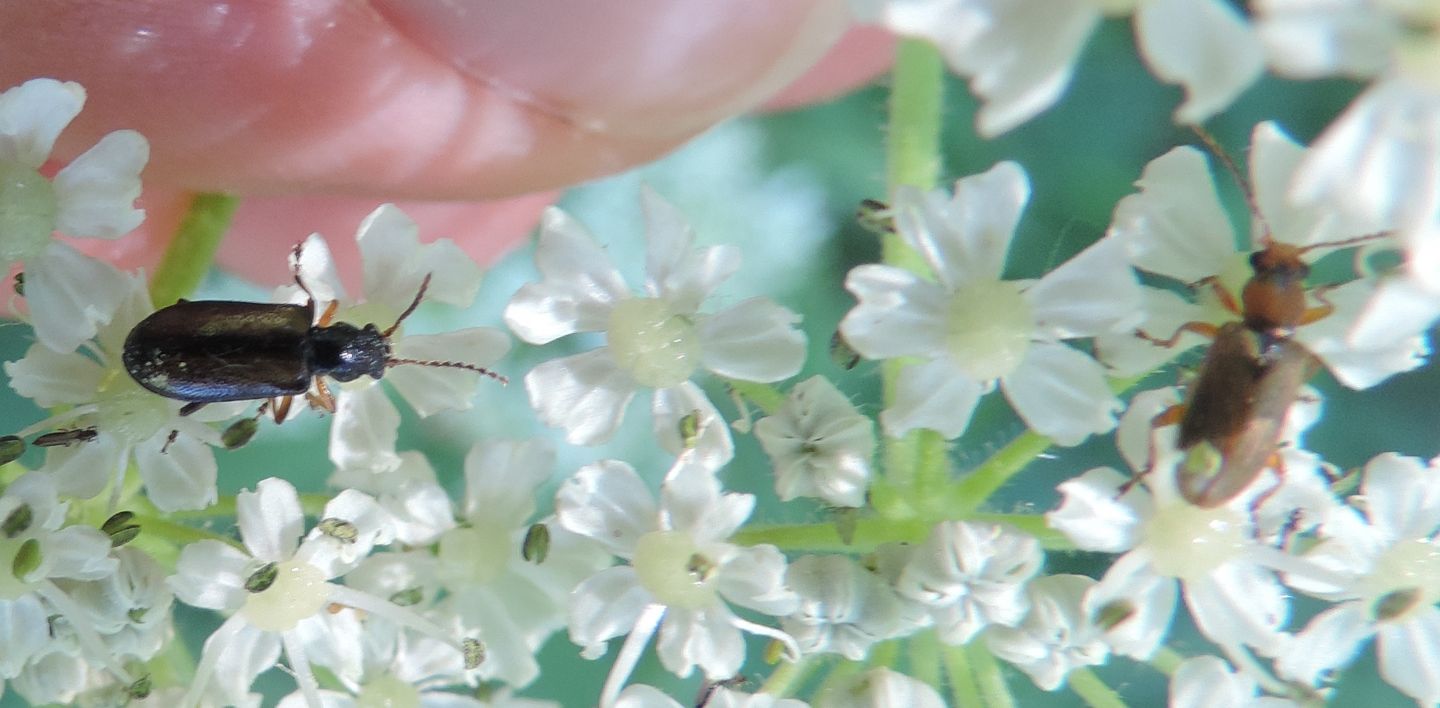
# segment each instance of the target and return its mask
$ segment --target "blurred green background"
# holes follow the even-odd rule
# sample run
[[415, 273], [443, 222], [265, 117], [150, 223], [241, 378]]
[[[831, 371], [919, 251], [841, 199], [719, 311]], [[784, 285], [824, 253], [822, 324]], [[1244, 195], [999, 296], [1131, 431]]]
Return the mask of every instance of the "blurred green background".
[[[868, 362], [847, 373], [833, 364], [825, 350], [838, 322], [853, 302], [841, 286], [848, 268], [878, 259], [878, 240], [855, 223], [852, 214], [861, 198], [884, 198], [885, 86], [877, 85], [820, 106], [728, 122], [653, 165], [572, 189], [560, 204], [591, 229], [638, 287], [644, 247], [637, 188], [647, 183], [688, 215], [702, 243], [737, 243], [745, 254], [745, 266], [710, 303], [714, 308], [762, 293], [803, 314], [812, 356], [797, 381], [815, 373], [828, 375], [869, 413], [878, 414], [878, 369]], [[1137, 58], [1128, 22], [1109, 22], [1086, 49], [1073, 84], [1057, 107], [999, 139], [985, 142], [971, 128], [976, 105], [963, 82], [952, 78], [947, 87], [944, 180], [981, 172], [1002, 159], [1021, 162], [1031, 178], [1032, 196], [1007, 268], [1010, 277], [1036, 277], [1103, 235], [1116, 201], [1131, 192], [1144, 164], [1177, 144], [1197, 142], [1170, 122], [1181, 90], [1157, 83]], [[595, 338], [573, 337], [542, 348], [520, 344], [496, 368], [516, 382], [507, 388], [485, 385], [473, 409], [419, 420], [403, 406], [401, 448], [425, 451], [442, 479], [459, 492], [463, 457], [476, 440], [537, 435], [551, 439], [559, 453], [555, 482], [596, 458], [620, 457], [657, 482], [670, 461], [651, 441], [647, 396], [638, 396], [620, 436], [603, 448], [576, 449], [536, 423], [518, 379], [537, 362], [596, 346]], [[1433, 401], [1440, 397], [1440, 374], [1431, 368], [1399, 376], [1368, 392], [1349, 392], [1320, 377], [1329, 413], [1307, 438], [1309, 445], [1342, 469], [1359, 466], [1376, 453], [1392, 450], [1428, 458], [1438, 451]], [[1208, 127], [1240, 158], [1256, 121], [1273, 119], [1306, 144], [1357, 94], [1359, 86], [1342, 81], [1298, 83], [1266, 78]], [[221, 494], [231, 494], [269, 476], [285, 476], [303, 490], [320, 491], [331, 469], [325, 451], [329, 421], [313, 414], [279, 427], [268, 424], [248, 447], [219, 456]], [[1097, 464], [1113, 464], [1113, 442], [1104, 436], [1074, 449], [1055, 449], [996, 496], [991, 510], [1043, 512], [1056, 504], [1055, 485]], [[518, 250], [489, 272], [475, 306], [463, 311], [426, 304], [412, 321], [411, 332], [443, 331], [478, 324], [498, 326], [504, 306], [517, 287], [534, 278], [533, 245]], [[601, 662], [582, 661], [562, 631], [541, 655], [548, 672], [522, 694], [578, 706], [592, 703], [618, 645]], [[767, 459], [752, 438], [737, 434], [737, 458], [723, 475], [731, 489], [759, 494], [758, 521], [824, 519], [817, 505], [775, 503]], [[983, 404], [969, 432], [951, 446], [958, 474], [983, 460], [1023, 429], [1000, 396]], [[1162, 702], [1166, 685], [1156, 670], [1115, 658], [1097, 672], [1133, 706]], [[1358, 700], [1407, 701], [1375, 677], [1373, 657], [1364, 657], [1339, 681], [1338, 705]], [[273, 284], [255, 285], [214, 272], [198, 298], [265, 300]], [[683, 705], [698, 689], [698, 679], [675, 680], [649, 654], [632, 681], [667, 686]], [[13, 431], [42, 418], [44, 413], [6, 388], [0, 392], [0, 428]], [[1024, 705], [1080, 705], [1066, 690], [1044, 695], [1021, 673], [1011, 672], [1010, 684]], [[1050, 555], [1048, 571], [1102, 574], [1107, 558], [1094, 554]], [[33, 339], [26, 327], [0, 328], [0, 358], [18, 360]], [[216, 620], [206, 613], [183, 609], [178, 616], [193, 651]], [[1248, 223], [1234, 181], [1222, 172], [1216, 178], [1239, 226]], [[1210, 651], [1192, 630], [1178, 626], [1171, 646], [1189, 655]], [[757, 680], [769, 672], [759, 660], [761, 644], [753, 641], [745, 676]], [[264, 685], [270, 702], [290, 689], [284, 675], [273, 671]], [[724, 391], [710, 382], [706, 390], [728, 416], [735, 413]], [[1173, 384], [1176, 374], [1166, 370], [1153, 379], [1156, 385]], [[1315, 603], [1300, 603], [1297, 619], [1316, 611]], [[19, 705], [12, 693], [3, 705]]]

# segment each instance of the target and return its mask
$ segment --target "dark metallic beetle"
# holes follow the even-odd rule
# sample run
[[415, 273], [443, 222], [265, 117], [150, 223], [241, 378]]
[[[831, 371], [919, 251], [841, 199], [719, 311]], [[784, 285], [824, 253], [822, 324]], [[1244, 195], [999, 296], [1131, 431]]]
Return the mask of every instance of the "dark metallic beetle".
[[[374, 323], [359, 327], [345, 322], [330, 323], [334, 303], [315, 322], [313, 298], [304, 305], [216, 301], [182, 301], [156, 311], [133, 328], [125, 341], [122, 358], [126, 371], [143, 387], [159, 395], [190, 403], [181, 413], [192, 412], [205, 404], [228, 401], [272, 399], [306, 395], [314, 381], [318, 393], [309, 396], [312, 404], [333, 411], [334, 403], [321, 376], [347, 383], [365, 374], [379, 380], [389, 366], [408, 364], [464, 369], [505, 381], [503, 377], [481, 367], [461, 362], [402, 359], [392, 356], [389, 337], [420, 303], [431, 279], [427, 275], [413, 300], [392, 326], [382, 331]], [[309, 294], [296, 271], [296, 283]]]

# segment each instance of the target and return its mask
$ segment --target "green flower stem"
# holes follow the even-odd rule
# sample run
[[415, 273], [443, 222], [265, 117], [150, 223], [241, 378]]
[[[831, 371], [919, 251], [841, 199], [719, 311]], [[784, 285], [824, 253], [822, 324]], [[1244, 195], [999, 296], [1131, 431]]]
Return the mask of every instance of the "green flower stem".
[[982, 641], [973, 641], [964, 648], [968, 656], [984, 704], [990, 708], [1014, 708], [1015, 701], [1007, 685], [1003, 671], [998, 661]]
[[900, 653], [901, 640], [889, 640], [874, 645], [866, 657], [867, 666], [884, 667], [896, 667]]
[[951, 695], [950, 703], [954, 706], [983, 706], [980, 690], [970, 666], [969, 659], [964, 647], [954, 646], [946, 646], [943, 650], [944, 665], [949, 682]]
[[1186, 658], [1186, 657], [1173, 649], [1162, 646], [1156, 652], [1150, 659], [1149, 662], [1154, 668], [1168, 676], [1173, 675], [1180, 665]]
[[156, 516], [137, 514], [134, 518], [134, 523], [138, 524], [141, 530], [136, 542], [145, 541], [147, 544], [160, 539], [176, 546], [182, 546], [202, 540], [218, 541], [237, 548], [243, 548], [242, 544], [234, 538], [205, 529], [194, 527]]
[[192, 293], [198, 286], [212, 265], [214, 257], [239, 202], [238, 197], [212, 193], [203, 193], [195, 195], [183, 220], [167, 248], [150, 284], [151, 297], [157, 307], [167, 306]]
[[1000, 450], [952, 488], [953, 497], [949, 505], [960, 515], [968, 515], [977, 509], [998, 489], [1033, 460], [1048, 449], [1052, 443], [1050, 438], [1028, 430]]
[[1067, 678], [1069, 689], [1093, 708], [1126, 708], [1126, 704], [1115, 691], [1103, 682], [1094, 672], [1087, 668], [1078, 668], [1071, 671]]
[[[896, 188], [903, 185], [928, 190], [936, 184], [940, 169], [940, 145], [944, 68], [940, 56], [930, 44], [917, 40], [900, 40], [892, 73], [887, 151], [887, 180], [892, 196]], [[917, 474], [920, 461], [934, 457], [932, 448], [938, 447], [943, 455], [944, 442], [935, 432], [923, 431], [885, 442], [884, 474], [900, 487], [907, 487]], [[923, 260], [894, 233], [882, 237], [883, 262], [919, 272], [924, 270]], [[885, 405], [893, 403], [897, 378], [903, 365], [901, 361], [891, 360], [882, 364]]]
[[826, 676], [814, 692], [814, 696], [818, 697], [830, 692], [841, 690], [855, 676], [860, 673], [864, 665], [859, 662], [847, 661], [837, 663]]
[[938, 689], [942, 687], [940, 644], [934, 630], [927, 630], [911, 637], [907, 643], [909, 651], [910, 675]]
[[[730, 540], [741, 545], [771, 544], [782, 550], [794, 552], [841, 552], [855, 554], [867, 552], [886, 542], [919, 542], [925, 538], [936, 523], [948, 520], [959, 520], [950, 517], [894, 519], [872, 517], [858, 520], [850, 544], [842, 541], [835, 523], [755, 525], [745, 527], [735, 533]], [[1007, 524], [1038, 539], [1045, 551], [1074, 551], [1076, 547], [1063, 534], [1048, 527], [1042, 515], [1011, 513], [976, 513], [965, 517], [965, 520]]]
[[767, 415], [774, 415], [786, 399], [786, 395], [768, 384], [726, 379], [726, 383], [736, 392], [752, 403]]
[[760, 692], [772, 695], [777, 698], [783, 698], [795, 694], [820, 666], [812, 657], [802, 657], [798, 662], [783, 662], [777, 665], [763, 684]]
[[[168, 517], [173, 520], [207, 520], [217, 518], [234, 518], [237, 513], [237, 506], [236, 497], [232, 495], [222, 496], [213, 504], [205, 509], [170, 512]], [[309, 517], [319, 517], [323, 512], [324, 506], [332, 499], [328, 495], [316, 493], [300, 493], [299, 497], [302, 513]]]

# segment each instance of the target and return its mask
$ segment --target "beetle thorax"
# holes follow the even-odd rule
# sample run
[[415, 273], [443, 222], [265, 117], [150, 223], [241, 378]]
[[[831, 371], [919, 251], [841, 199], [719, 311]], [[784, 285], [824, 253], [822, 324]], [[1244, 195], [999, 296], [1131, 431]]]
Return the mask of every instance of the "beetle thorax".
[[310, 366], [315, 375], [327, 375], [341, 382], [351, 381], [364, 374], [379, 380], [383, 375], [391, 352], [388, 340], [372, 323], [360, 328], [344, 322], [326, 326], [312, 327], [309, 332], [310, 352]]

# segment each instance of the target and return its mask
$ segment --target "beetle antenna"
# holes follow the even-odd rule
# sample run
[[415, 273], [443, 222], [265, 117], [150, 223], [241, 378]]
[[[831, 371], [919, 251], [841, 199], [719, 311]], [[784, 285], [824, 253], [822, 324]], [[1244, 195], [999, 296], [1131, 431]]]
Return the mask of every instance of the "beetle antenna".
[[1263, 240], [1266, 245], [1271, 241], [1271, 230], [1260, 210], [1258, 201], [1249, 182], [1241, 171], [1234, 160], [1214, 136], [1201, 126], [1197, 124], [1191, 126], [1192, 131], [1196, 134], [1209, 151], [1220, 161], [1236, 182], [1242, 193], [1248, 208], [1255, 219], [1260, 222], [1263, 232]]
[[1302, 254], [1318, 248], [1343, 248], [1360, 245], [1392, 236], [1395, 232], [1387, 230], [1344, 239], [1310, 244], [1298, 249]]
[[453, 368], [467, 370], [487, 376], [498, 381], [503, 385], [508, 385], [508, 379], [502, 375], [485, 368], [476, 365], [455, 361], [422, 360], [398, 358], [390, 358], [386, 360], [387, 367], [406, 364], [445, 368]]
[[401, 323], [413, 313], [421, 302], [426, 292], [431, 281], [431, 274], [427, 274], [423, 279], [421, 284], [413, 300], [390, 327], [383, 331], [383, 336], [388, 338], [397, 330]]
[[313, 294], [303, 281], [301, 277], [300, 270], [301, 257], [304, 243], [303, 242], [296, 244], [292, 251], [292, 257], [293, 261], [292, 272], [293, 277], [297, 285], [307, 296], [313, 307], [315, 299]]

